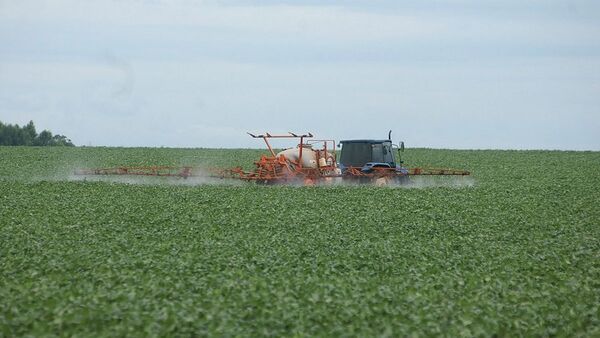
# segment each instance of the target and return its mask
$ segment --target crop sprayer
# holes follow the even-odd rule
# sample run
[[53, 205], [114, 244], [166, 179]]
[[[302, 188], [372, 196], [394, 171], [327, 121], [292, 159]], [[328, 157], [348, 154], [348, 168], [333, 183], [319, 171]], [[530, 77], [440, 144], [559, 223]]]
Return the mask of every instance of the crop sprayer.
[[[226, 179], [236, 179], [255, 182], [259, 184], [275, 184], [300, 183], [305, 185], [330, 184], [339, 181], [372, 184], [379, 186], [396, 183], [407, 183], [410, 176], [423, 175], [456, 175], [463, 176], [470, 175], [470, 171], [444, 168], [405, 168], [400, 154], [404, 151], [404, 142], [397, 145], [392, 143], [390, 131], [386, 140], [365, 139], [340, 141], [337, 146], [341, 148], [339, 162], [336, 153], [336, 141], [328, 139], [313, 139], [312, 133], [302, 134], [289, 133], [282, 135], [274, 135], [267, 133], [259, 135], [248, 133], [252, 138], [263, 139], [270, 154], [263, 155], [256, 161], [254, 170], [246, 171], [239, 167], [227, 169], [210, 169], [208, 173], [204, 170], [191, 166], [176, 167], [168, 166], [146, 166], [81, 169], [74, 170], [76, 175], [133, 175], [178, 177], [182, 178], [195, 177], [212, 177]], [[296, 147], [283, 150], [276, 153], [270, 143], [270, 139], [298, 139]]]

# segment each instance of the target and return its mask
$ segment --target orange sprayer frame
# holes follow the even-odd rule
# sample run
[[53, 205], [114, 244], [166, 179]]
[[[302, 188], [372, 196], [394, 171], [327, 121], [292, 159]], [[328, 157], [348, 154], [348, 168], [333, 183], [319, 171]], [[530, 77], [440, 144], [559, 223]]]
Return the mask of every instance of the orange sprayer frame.
[[[262, 156], [260, 160], [255, 162], [256, 168], [253, 172], [246, 172], [240, 167], [222, 171], [222, 176], [227, 177], [234, 177], [245, 180], [264, 182], [283, 182], [301, 179], [314, 181], [325, 176], [323, 171], [333, 171], [336, 167], [335, 144], [335, 140], [312, 140], [305, 143], [305, 139], [314, 137], [311, 133], [299, 135], [291, 132], [286, 135], [274, 135], [267, 133], [259, 135], [248, 133], [251, 137], [263, 139], [272, 157]], [[298, 151], [298, 159], [294, 161], [289, 160], [282, 156], [278, 158], [268, 140], [272, 138], [299, 138]], [[323, 149], [314, 150], [317, 154], [317, 168], [303, 168], [302, 164], [303, 152], [303, 148], [309, 147], [318, 142], [323, 142]], [[322, 167], [319, 162], [320, 157], [331, 164]], [[331, 143], [331, 155], [328, 155], [328, 148]]]
[[290, 135], [272, 135], [267, 133], [260, 135], [255, 135], [248, 132], [247, 134], [254, 138], [262, 138], [264, 141], [269, 151], [273, 157], [277, 157], [273, 150], [268, 140], [270, 138], [300, 138], [299, 149], [298, 168], [302, 170], [302, 151], [304, 142], [304, 138], [311, 138], [314, 136], [310, 133], [300, 135], [290, 132], [287, 133]]

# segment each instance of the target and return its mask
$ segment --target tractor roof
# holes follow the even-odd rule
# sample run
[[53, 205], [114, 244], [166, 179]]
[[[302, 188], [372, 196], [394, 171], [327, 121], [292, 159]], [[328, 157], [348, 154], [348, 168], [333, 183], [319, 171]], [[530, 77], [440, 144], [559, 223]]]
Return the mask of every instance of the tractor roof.
[[364, 139], [361, 139], [357, 140], [343, 140], [339, 142], [342, 143], [366, 143], [375, 144], [379, 144], [387, 142], [391, 142], [391, 140], [374, 140]]

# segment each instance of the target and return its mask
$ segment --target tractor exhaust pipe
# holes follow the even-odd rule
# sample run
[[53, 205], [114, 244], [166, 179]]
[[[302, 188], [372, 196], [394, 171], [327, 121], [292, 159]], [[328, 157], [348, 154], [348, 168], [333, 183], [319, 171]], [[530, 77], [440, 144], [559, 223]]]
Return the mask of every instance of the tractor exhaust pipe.
[[392, 130], [390, 130], [388, 134], [388, 140], [392, 141], [390, 140], [392, 140], [391, 137]]

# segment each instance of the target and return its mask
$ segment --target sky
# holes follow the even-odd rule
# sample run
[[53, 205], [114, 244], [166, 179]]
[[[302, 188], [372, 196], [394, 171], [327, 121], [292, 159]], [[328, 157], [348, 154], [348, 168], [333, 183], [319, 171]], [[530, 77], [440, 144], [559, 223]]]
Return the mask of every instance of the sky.
[[600, 1], [519, 0], [487, 1], [448, 0], [426, 1], [373, 0], [369, 1], [176, 1], [88, 1], [0, 0], [0, 122], [24, 124], [33, 119], [37, 127], [70, 137], [76, 145], [248, 148], [262, 147], [263, 143], [249, 137], [245, 132], [260, 133], [312, 132], [316, 137], [329, 139], [386, 138], [388, 130], [393, 130], [394, 141], [404, 141], [407, 147], [478, 149], [535, 149], [600, 150]]

